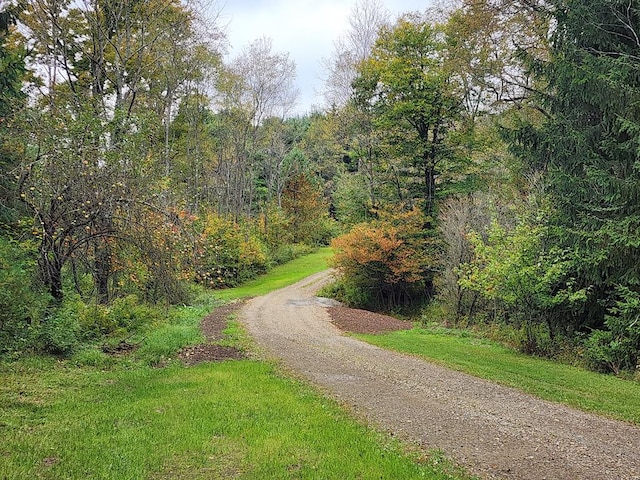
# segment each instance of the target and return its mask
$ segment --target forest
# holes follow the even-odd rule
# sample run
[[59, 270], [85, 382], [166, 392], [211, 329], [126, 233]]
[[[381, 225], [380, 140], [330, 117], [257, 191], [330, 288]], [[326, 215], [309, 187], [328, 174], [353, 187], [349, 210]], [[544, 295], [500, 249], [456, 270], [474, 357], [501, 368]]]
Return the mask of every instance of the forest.
[[286, 52], [275, 52], [269, 38], [259, 38], [227, 61], [224, 30], [203, 5], [191, 0], [21, 0], [0, 2], [0, 356], [9, 358], [32, 352], [66, 356], [85, 343], [123, 335], [143, 322], [152, 322], [166, 305], [188, 304], [199, 290], [235, 286], [318, 246], [331, 245], [335, 253], [331, 264], [342, 274], [330, 293], [345, 304], [491, 333], [527, 353], [578, 362], [598, 371], [632, 376], [640, 362], [640, 5], [628, 0], [465, 0], [392, 18], [378, 0], [355, 1], [346, 33], [335, 42], [333, 56], [322, 60], [326, 71], [323, 107], [304, 115], [292, 115], [297, 99], [295, 64]]

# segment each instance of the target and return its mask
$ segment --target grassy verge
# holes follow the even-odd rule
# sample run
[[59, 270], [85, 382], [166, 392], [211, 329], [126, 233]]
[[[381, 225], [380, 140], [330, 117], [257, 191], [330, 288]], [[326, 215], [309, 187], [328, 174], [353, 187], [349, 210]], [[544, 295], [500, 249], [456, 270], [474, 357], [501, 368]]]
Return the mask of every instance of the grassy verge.
[[175, 364], [162, 369], [149, 368], [117, 369], [107, 372], [84, 368], [72, 368], [47, 360], [2, 368], [2, 444], [0, 448], [0, 478], [25, 479], [39, 478], [58, 479], [111, 478], [115, 479], [236, 478], [245, 479], [328, 478], [460, 478], [437, 457], [419, 459], [404, 452], [401, 446], [364, 427], [348, 417], [336, 404], [321, 397], [307, 386], [278, 375], [272, 366], [255, 361], [226, 362], [187, 368]]
[[382, 335], [357, 335], [358, 338], [381, 347], [418, 355], [442, 365], [502, 384], [517, 388], [545, 399], [561, 403], [584, 410], [635, 423], [640, 425], [640, 383], [588, 371], [578, 368], [520, 354], [498, 344], [476, 338], [464, 332], [416, 328], [412, 330], [400, 331]]
[[[212, 304], [211, 299], [202, 306], [181, 308], [169, 315], [170, 320], [148, 331], [136, 352], [121, 356], [107, 356], [97, 349], [81, 352], [69, 360], [33, 357], [0, 364], [0, 478], [23, 479], [240, 479], [295, 479], [395, 478], [460, 479], [467, 477], [437, 454], [427, 456], [356, 422], [336, 403], [323, 397], [306, 384], [284, 377], [274, 365], [252, 360], [207, 363], [188, 368], [172, 360], [178, 348], [199, 341], [198, 321]], [[322, 255], [297, 261], [296, 274], [280, 275], [288, 284], [309, 273], [326, 268]], [[236, 324], [231, 324], [228, 341], [246, 346], [247, 340]], [[255, 295], [262, 289], [278, 288], [280, 282], [269, 278], [267, 286], [246, 287]]]
[[263, 295], [273, 290], [285, 287], [305, 278], [310, 275], [324, 270], [328, 268], [327, 263], [328, 258], [332, 256], [332, 250], [327, 247], [320, 249], [315, 253], [298, 258], [284, 265], [278, 266], [266, 274], [239, 287], [216, 291], [215, 296], [223, 300], [230, 300], [240, 298], [258, 296]]

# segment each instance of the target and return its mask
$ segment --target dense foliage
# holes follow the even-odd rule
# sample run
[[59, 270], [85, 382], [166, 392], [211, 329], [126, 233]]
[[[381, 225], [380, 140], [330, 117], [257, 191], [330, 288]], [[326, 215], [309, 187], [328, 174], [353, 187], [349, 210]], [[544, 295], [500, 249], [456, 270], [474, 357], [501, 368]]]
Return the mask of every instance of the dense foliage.
[[378, 2], [356, 1], [345, 37], [336, 41], [336, 54], [328, 61], [327, 108], [298, 118], [289, 115], [296, 103], [295, 66], [287, 53], [274, 52], [269, 38], [256, 39], [230, 61], [223, 61], [224, 36], [216, 23], [204, 21], [190, 5], [176, 0], [71, 2], [62, 0], [23, 3], [4, 2], [0, 16], [0, 146], [1, 352], [19, 352], [30, 348], [65, 354], [87, 339], [124, 333], [136, 320], [115, 318], [129, 310], [150, 323], [149, 304], [187, 303], [195, 284], [208, 288], [235, 286], [314, 246], [334, 241], [334, 266], [343, 274], [334, 292], [353, 305], [387, 309], [436, 303], [446, 323], [505, 332], [521, 349], [531, 353], [568, 356], [598, 369], [619, 373], [635, 370], [640, 359], [640, 172], [640, 42], [640, 8], [619, 0], [466, 0], [448, 10], [407, 13], [391, 20]]
[[437, 239], [427, 239], [423, 228], [424, 220], [422, 212], [415, 208], [406, 212], [383, 214], [379, 220], [355, 225], [348, 233], [333, 240], [332, 245], [336, 252], [333, 262], [341, 274], [341, 278], [336, 288], [338, 298], [347, 303], [363, 307], [391, 309], [400, 305], [408, 304], [429, 294], [428, 290], [431, 286], [437, 260], [435, 253], [437, 249]]
[[32, 349], [66, 355], [82, 342], [106, 335], [125, 336], [135, 324], [153, 321], [145, 312], [146, 305], [188, 303], [194, 282], [211, 289], [236, 285], [315, 246], [328, 243], [333, 227], [320, 179], [300, 146], [309, 124], [307, 119], [286, 118], [298, 94], [293, 87], [295, 67], [286, 54], [274, 53], [267, 38], [254, 43], [228, 65], [221, 62], [222, 34], [217, 24], [208, 24], [189, 5], [176, 1], [145, 1], [73, 2], [53, 0], [21, 4], [3, 3], [0, 19], [0, 243], [2, 249], [0, 351], [12, 353]]

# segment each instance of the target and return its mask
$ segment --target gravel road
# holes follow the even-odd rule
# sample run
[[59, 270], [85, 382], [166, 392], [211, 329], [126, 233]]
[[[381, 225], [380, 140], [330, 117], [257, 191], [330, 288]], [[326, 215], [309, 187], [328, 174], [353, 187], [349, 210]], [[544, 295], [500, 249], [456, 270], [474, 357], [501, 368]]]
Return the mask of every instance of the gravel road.
[[315, 292], [331, 278], [327, 271], [312, 276], [294, 285], [251, 300], [241, 309], [240, 319], [266, 355], [276, 359], [354, 410], [357, 414], [399, 437], [416, 441], [428, 449], [437, 448], [481, 478], [494, 479], [640, 480], [640, 427], [581, 412], [423, 361], [414, 357], [384, 350], [343, 335], [332, 323], [326, 310], [327, 302], [314, 296]]

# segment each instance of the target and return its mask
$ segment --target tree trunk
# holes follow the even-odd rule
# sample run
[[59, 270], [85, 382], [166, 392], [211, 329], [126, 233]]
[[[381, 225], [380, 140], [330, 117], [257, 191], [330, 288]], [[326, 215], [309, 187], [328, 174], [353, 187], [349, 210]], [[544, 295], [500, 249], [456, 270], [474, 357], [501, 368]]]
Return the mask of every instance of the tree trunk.
[[104, 239], [96, 243], [95, 250], [94, 273], [94, 279], [98, 303], [103, 304], [107, 304], [110, 298], [109, 291], [109, 280], [112, 269], [110, 248], [106, 240]]

